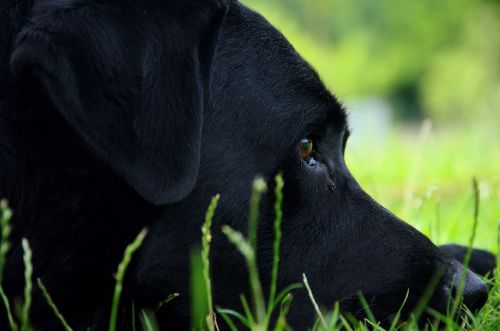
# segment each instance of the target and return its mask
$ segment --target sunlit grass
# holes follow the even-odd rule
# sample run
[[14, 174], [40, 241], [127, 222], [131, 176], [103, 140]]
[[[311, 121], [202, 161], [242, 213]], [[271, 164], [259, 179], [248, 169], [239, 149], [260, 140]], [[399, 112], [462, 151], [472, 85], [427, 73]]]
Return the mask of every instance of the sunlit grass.
[[385, 146], [376, 149], [369, 140], [377, 140], [372, 137], [347, 148], [346, 157], [349, 168], [365, 190], [378, 201], [397, 215], [420, 230], [438, 244], [454, 242], [467, 245], [473, 223], [474, 195], [470, 184], [472, 176], [477, 178], [480, 192], [480, 210], [476, 246], [497, 252], [497, 230], [500, 220], [500, 133], [492, 123], [475, 123], [467, 127], [445, 128], [432, 126], [426, 136], [421, 139], [419, 126], [413, 128], [397, 127], [390, 130]]

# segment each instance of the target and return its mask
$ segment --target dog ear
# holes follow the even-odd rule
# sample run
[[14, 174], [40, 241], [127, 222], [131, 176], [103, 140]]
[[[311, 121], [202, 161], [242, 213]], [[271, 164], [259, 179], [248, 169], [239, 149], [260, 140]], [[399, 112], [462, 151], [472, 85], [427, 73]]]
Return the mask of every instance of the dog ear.
[[196, 183], [199, 167], [203, 109], [208, 97], [209, 78], [216, 45], [228, 7], [224, 0], [116, 1], [48, 1], [36, 0], [28, 23], [19, 33], [11, 59], [12, 70], [16, 73], [31, 73], [38, 79], [53, 103], [67, 121], [84, 139], [95, 153], [103, 159], [149, 202], [159, 205], [177, 202], [189, 194]]

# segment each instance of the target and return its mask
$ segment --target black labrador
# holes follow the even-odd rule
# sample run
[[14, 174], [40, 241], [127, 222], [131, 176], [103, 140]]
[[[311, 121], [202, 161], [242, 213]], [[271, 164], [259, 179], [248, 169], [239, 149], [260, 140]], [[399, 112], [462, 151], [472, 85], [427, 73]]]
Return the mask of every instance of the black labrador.
[[[136, 308], [155, 305], [169, 294], [178, 291], [181, 296], [158, 313], [162, 328], [181, 329], [189, 325], [189, 250], [200, 241], [200, 226], [210, 198], [218, 192], [222, 197], [216, 213], [212, 259], [215, 304], [239, 309], [239, 294], [248, 292], [244, 261], [220, 232], [220, 225], [228, 224], [244, 232], [251, 181], [260, 173], [272, 186], [272, 178], [280, 169], [285, 175], [283, 236], [279, 280], [279, 288], [301, 280], [302, 273], [306, 273], [320, 305], [327, 308], [339, 301], [344, 312], [360, 313], [357, 293], [361, 290], [379, 320], [386, 320], [396, 312], [408, 292], [407, 311], [413, 308], [439, 268], [446, 270], [429, 304], [442, 312], [461, 267], [462, 247], [438, 248], [420, 233], [379, 205], [362, 190], [346, 167], [343, 156], [349, 133], [344, 109], [309, 66], [280, 33], [263, 18], [234, 0], [10, 0], [0, 3], [0, 197], [9, 199], [14, 212], [12, 246], [7, 262], [3, 285], [10, 298], [23, 297], [23, 270], [21, 238], [28, 238], [33, 251], [34, 277], [41, 277], [68, 322], [78, 329], [103, 329], [107, 324], [114, 281], [113, 275], [125, 247], [145, 225], [151, 231], [128, 273], [125, 302], [135, 301]], [[269, 285], [273, 231], [273, 194], [267, 194], [262, 201], [259, 225], [258, 264], [265, 288]], [[297, 330], [305, 330], [314, 321], [313, 309], [304, 290], [296, 290], [288, 321]], [[481, 279], [469, 270], [466, 277], [464, 301], [472, 310], [480, 308], [487, 299], [487, 288]], [[34, 289], [32, 321], [39, 330], [55, 330], [60, 327], [38, 290]], [[488, 253], [476, 252], [471, 264], [483, 267], [477, 272], [491, 271], [496, 260]]]

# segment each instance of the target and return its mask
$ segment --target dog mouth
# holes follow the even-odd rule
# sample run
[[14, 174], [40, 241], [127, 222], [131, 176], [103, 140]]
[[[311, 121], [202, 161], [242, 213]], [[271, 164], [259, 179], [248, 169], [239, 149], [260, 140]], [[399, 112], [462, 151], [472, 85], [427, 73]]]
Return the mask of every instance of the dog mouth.
[[476, 274], [453, 259], [446, 267], [437, 271], [435, 276], [424, 283], [418, 285], [425, 285], [419, 289], [401, 289], [380, 294], [363, 295], [361, 292], [339, 300], [340, 308], [347, 316], [352, 315], [358, 320], [368, 320], [383, 327], [391, 327], [407, 321], [415, 323], [420, 327], [424, 327], [428, 322], [432, 325], [444, 325], [450, 318], [456, 320], [462, 319], [466, 320], [476, 313], [486, 304], [488, 297], [488, 289], [486, 283]]
[[449, 298], [453, 307], [457, 307], [462, 304], [468, 308], [472, 312], [478, 311], [485, 305], [488, 298], [488, 287], [481, 277], [475, 273], [470, 269], [465, 267], [454, 259], [447, 268], [446, 283], [442, 284], [442, 289], [445, 293], [445, 297]]

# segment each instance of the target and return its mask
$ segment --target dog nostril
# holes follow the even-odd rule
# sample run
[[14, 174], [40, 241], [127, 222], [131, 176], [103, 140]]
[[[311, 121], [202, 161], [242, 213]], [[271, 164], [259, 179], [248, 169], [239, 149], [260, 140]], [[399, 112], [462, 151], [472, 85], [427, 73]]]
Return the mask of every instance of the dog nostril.
[[463, 297], [464, 303], [471, 311], [475, 311], [481, 309], [485, 305], [488, 298], [488, 290], [486, 284], [482, 281], [478, 275], [467, 269], [467, 272], [464, 290]]
[[465, 268], [460, 264], [454, 262], [451, 267], [451, 271], [450, 273], [453, 280], [453, 284], [449, 286], [453, 289], [452, 294], [454, 299], [457, 290], [460, 286], [460, 282], [463, 281], [463, 294], [462, 296], [463, 302], [472, 312], [476, 311], [480, 309], [485, 305], [488, 298], [488, 290], [486, 285], [480, 277], [471, 271], [467, 269], [466, 272], [465, 279], [462, 279], [463, 268]]

